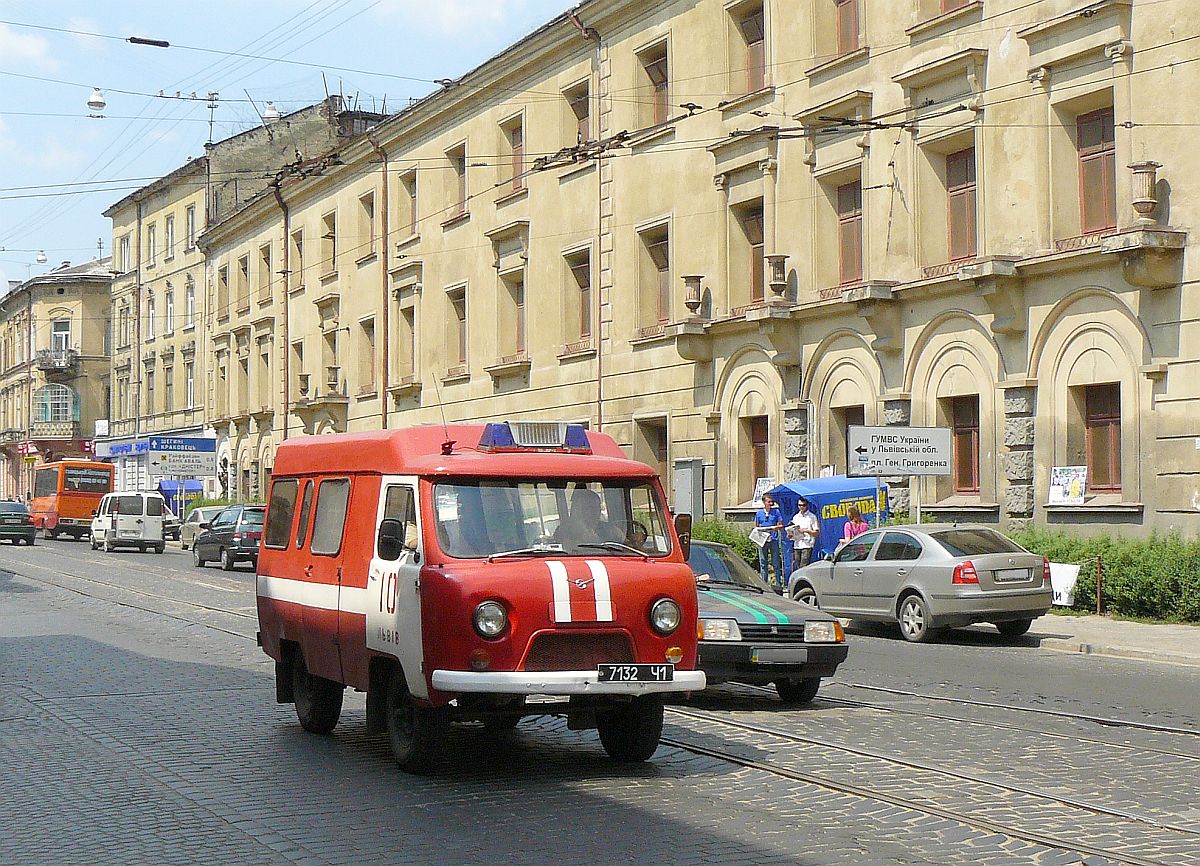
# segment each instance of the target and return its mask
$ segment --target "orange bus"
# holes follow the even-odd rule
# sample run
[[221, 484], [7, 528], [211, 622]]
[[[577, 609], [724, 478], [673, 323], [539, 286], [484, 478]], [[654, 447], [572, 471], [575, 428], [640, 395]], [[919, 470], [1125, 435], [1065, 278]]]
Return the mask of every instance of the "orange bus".
[[42, 528], [45, 538], [54, 539], [61, 533], [71, 535], [77, 540], [89, 536], [92, 517], [103, 496], [113, 490], [113, 466], [107, 463], [79, 460], [66, 460], [40, 465], [35, 471], [33, 496], [30, 509], [36, 527]]

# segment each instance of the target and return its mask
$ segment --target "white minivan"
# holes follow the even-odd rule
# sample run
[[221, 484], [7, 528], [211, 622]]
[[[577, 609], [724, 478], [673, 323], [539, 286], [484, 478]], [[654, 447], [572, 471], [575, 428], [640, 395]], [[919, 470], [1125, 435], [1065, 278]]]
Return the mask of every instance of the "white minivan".
[[163, 523], [167, 508], [163, 497], [157, 492], [112, 492], [104, 496], [92, 520], [90, 533], [92, 549], [102, 548], [106, 551], [112, 551], [119, 547], [134, 547], [144, 552], [149, 548], [160, 554], [165, 550]]

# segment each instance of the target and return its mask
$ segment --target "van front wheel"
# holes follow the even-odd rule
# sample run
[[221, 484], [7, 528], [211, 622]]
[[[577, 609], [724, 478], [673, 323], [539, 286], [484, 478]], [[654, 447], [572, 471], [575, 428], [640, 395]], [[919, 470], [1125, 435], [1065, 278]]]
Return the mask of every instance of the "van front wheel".
[[597, 714], [597, 727], [600, 740], [607, 754], [615, 760], [625, 762], [640, 762], [648, 760], [658, 748], [663, 726], [664, 707], [662, 701], [651, 698], [636, 698], [627, 704], [618, 705], [611, 710]]
[[292, 663], [294, 701], [298, 719], [302, 727], [311, 733], [324, 735], [331, 732], [339, 720], [343, 699], [343, 686], [339, 684], [310, 673], [305, 664], [302, 653], [297, 650]]
[[386, 723], [390, 747], [397, 763], [403, 771], [414, 774], [429, 773], [436, 765], [447, 730], [447, 721], [444, 713], [441, 709], [419, 706], [414, 702], [409, 692], [403, 671], [397, 666], [392, 672], [387, 685], [386, 700]]

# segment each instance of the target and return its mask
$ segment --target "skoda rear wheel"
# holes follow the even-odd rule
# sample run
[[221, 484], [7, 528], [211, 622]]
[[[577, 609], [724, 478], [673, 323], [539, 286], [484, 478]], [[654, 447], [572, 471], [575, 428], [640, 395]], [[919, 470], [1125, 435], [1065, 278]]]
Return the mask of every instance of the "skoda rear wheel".
[[662, 701], [652, 698], [636, 698], [626, 704], [620, 704], [607, 711], [597, 714], [597, 729], [602, 745], [610, 757], [620, 762], [640, 762], [648, 760], [658, 748], [663, 726], [664, 707]]
[[1033, 620], [1029, 618], [1020, 619], [1000, 622], [995, 624], [1001, 636], [1010, 639], [1022, 636], [1028, 632], [1032, 625]]
[[804, 679], [788, 679], [775, 681], [775, 686], [780, 698], [784, 703], [798, 705], [810, 703], [817, 695], [821, 682], [821, 678], [806, 678]]
[[937, 631], [932, 625], [932, 619], [927, 605], [919, 595], [910, 594], [899, 603], [898, 618], [901, 632], [903, 637], [910, 642], [928, 642], [936, 636]]
[[444, 712], [439, 709], [420, 706], [411, 698], [402, 668], [396, 667], [392, 672], [387, 685], [385, 706], [386, 710], [386, 724], [390, 747], [397, 764], [403, 771], [414, 774], [429, 773], [436, 765], [447, 730], [447, 722]]
[[302, 727], [311, 733], [324, 735], [331, 732], [339, 720], [343, 699], [343, 686], [339, 684], [310, 673], [307, 668], [301, 652], [297, 650], [294, 655], [292, 664], [293, 680], [293, 693], [297, 717]]

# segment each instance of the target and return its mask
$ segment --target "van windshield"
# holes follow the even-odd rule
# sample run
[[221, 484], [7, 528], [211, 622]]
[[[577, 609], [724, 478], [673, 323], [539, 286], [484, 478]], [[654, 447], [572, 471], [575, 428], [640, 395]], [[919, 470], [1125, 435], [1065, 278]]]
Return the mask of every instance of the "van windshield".
[[479, 558], [519, 552], [557, 556], [663, 556], [671, 551], [671, 540], [660, 498], [652, 484], [624, 484], [614, 481], [539, 481], [487, 480], [436, 484], [434, 491], [434, 506], [439, 544], [443, 551], [456, 558]]

